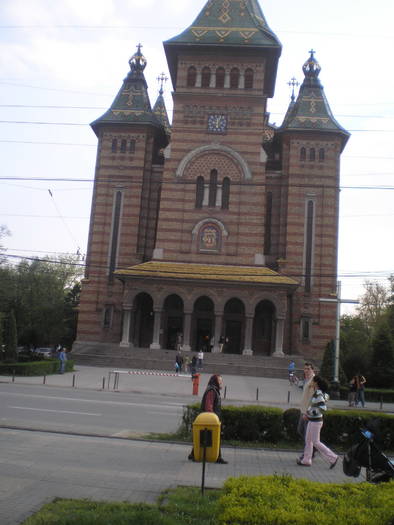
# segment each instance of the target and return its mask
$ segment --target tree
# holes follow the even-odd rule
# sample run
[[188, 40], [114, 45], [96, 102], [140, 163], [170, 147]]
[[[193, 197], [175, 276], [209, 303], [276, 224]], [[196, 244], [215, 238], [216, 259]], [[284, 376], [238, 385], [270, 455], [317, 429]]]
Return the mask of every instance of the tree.
[[374, 327], [377, 323], [384, 313], [389, 303], [390, 294], [387, 288], [375, 281], [366, 281], [364, 284], [365, 291], [364, 295], [360, 298], [360, 303], [358, 310], [359, 317], [363, 319], [371, 333], [372, 333]]
[[[0, 225], [0, 241], [1, 241], [2, 238], [8, 235], [10, 235], [10, 231], [8, 229], [5, 225]], [[5, 260], [4, 256], [1, 254], [4, 252], [4, 248], [0, 242], [0, 263], [1, 264]]]
[[340, 362], [347, 377], [352, 377], [356, 374], [366, 374], [368, 367], [371, 353], [369, 331], [365, 321], [361, 317], [345, 315], [341, 319], [340, 346]]
[[[332, 339], [327, 345], [324, 353], [321, 367], [319, 373], [330, 382], [333, 381], [334, 377], [335, 352], [335, 343]], [[347, 379], [340, 362], [339, 365], [339, 384], [347, 384]]]
[[5, 351], [5, 359], [11, 361], [17, 361], [17, 331], [16, 324], [15, 315], [12, 309], [5, 324], [5, 333], [4, 337]]
[[[82, 268], [77, 257], [68, 256], [52, 260], [23, 260], [16, 266], [6, 266], [0, 267], [0, 310], [8, 315], [12, 309], [15, 312], [19, 337], [19, 345], [45, 346], [56, 344], [67, 336], [70, 345], [74, 341], [70, 339], [75, 331], [70, 333], [70, 309], [66, 291], [72, 290], [82, 275]], [[78, 300], [79, 295], [75, 295], [74, 302]]]
[[381, 322], [377, 329], [372, 344], [372, 356], [370, 366], [370, 372], [368, 382], [371, 386], [386, 388], [394, 387], [394, 349], [393, 342], [388, 324], [385, 322]]

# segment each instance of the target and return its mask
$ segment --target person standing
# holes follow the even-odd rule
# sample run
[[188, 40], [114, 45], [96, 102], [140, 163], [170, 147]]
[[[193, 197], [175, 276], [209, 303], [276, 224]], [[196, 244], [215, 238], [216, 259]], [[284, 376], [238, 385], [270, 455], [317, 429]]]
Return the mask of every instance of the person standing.
[[289, 380], [291, 383], [295, 372], [295, 364], [294, 360], [291, 360], [288, 366], [288, 374]]
[[308, 421], [306, 416], [307, 410], [310, 404], [310, 401], [313, 395], [314, 389], [312, 382], [314, 375], [315, 377], [313, 364], [309, 362], [304, 362], [304, 379], [303, 390], [300, 407], [300, 415], [297, 427], [297, 432], [300, 436], [305, 444], [305, 436], [307, 424]]
[[[221, 399], [220, 392], [223, 386], [223, 380], [221, 375], [216, 374], [211, 376], [208, 383], [207, 387], [203, 395], [200, 408], [200, 412], [212, 412], [216, 414], [221, 421]], [[221, 450], [219, 447], [219, 456], [215, 463], [222, 464], [227, 464], [228, 462], [223, 459], [221, 454]], [[189, 460], [194, 461], [194, 450], [193, 448], [188, 457]]]
[[221, 353], [223, 352], [224, 342], [225, 344], [225, 339], [223, 335], [221, 335], [219, 339], [219, 352]]
[[351, 407], [355, 406], [356, 402], [357, 388], [357, 376], [354, 376], [351, 380], [349, 384], [348, 406]]
[[365, 386], [366, 380], [364, 376], [362, 375], [357, 375], [356, 378], [356, 405], [357, 407], [360, 403], [363, 408], [365, 407]]
[[203, 367], [204, 352], [200, 349], [197, 356], [197, 366], [200, 371]]
[[67, 361], [66, 350], [64, 347], [61, 347], [58, 353], [59, 362], [59, 372], [60, 374], [64, 374], [65, 370], [66, 362]]
[[177, 374], [182, 371], [183, 362], [183, 358], [180, 352], [178, 352], [176, 356], [175, 369], [175, 370]]
[[329, 397], [327, 393], [328, 388], [328, 384], [324, 379], [319, 376], [314, 376], [312, 380], [314, 391], [312, 396], [310, 405], [307, 410], [306, 415], [308, 421], [305, 439], [305, 445], [302, 458], [297, 458], [296, 463], [300, 466], [311, 466], [314, 448], [320, 452], [324, 459], [326, 459], [330, 465], [330, 469], [334, 468], [338, 460], [339, 456], [320, 441], [320, 434], [323, 423], [323, 415], [327, 409], [326, 403]]
[[191, 373], [192, 377], [196, 372], [197, 368], [197, 358], [194, 354], [191, 361]]

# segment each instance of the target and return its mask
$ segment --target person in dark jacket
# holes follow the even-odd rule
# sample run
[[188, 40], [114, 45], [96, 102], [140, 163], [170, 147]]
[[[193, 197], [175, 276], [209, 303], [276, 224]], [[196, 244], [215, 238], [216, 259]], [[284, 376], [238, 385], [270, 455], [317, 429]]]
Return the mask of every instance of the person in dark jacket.
[[[220, 421], [221, 417], [221, 400], [220, 391], [223, 385], [222, 375], [212, 375], [209, 380], [207, 387], [203, 395], [200, 408], [200, 412], [212, 412], [216, 414]], [[221, 450], [219, 448], [219, 455], [216, 463], [223, 464], [229, 463], [223, 459], [221, 454]], [[189, 453], [188, 459], [194, 461], [194, 453], [193, 448], [190, 454]]]

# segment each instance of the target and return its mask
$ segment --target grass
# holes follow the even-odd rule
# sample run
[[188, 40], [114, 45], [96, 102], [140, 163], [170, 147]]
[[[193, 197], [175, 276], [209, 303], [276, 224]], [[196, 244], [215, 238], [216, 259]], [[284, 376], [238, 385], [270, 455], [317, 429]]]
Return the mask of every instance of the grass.
[[114, 503], [108, 502], [95, 502], [88, 500], [77, 500], [57, 499], [53, 502], [45, 505], [35, 514], [23, 522], [23, 525], [212, 525], [217, 523], [217, 511], [218, 501], [223, 491], [218, 490], [208, 490], [202, 497], [200, 489], [191, 487], [179, 487], [164, 492], [161, 496], [157, 505], [139, 503], [133, 504], [125, 502]]
[[206, 490], [203, 497], [199, 488], [189, 487], [180, 487], [165, 491], [160, 497], [156, 505], [143, 503], [111, 502], [95, 502], [88, 500], [75, 500], [57, 499], [51, 503], [44, 505], [40, 511], [24, 521], [22, 525], [217, 525], [307, 525], [314, 523], [324, 525], [392, 525], [394, 516], [394, 483], [387, 483], [377, 486], [365, 483], [349, 484], [319, 483], [301, 479], [297, 480], [287, 475], [229, 478], [222, 489]]

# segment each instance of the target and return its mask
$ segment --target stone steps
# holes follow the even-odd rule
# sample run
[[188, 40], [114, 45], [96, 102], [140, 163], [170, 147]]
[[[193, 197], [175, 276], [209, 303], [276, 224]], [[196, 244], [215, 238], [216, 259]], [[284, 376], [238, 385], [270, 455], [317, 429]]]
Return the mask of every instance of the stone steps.
[[[156, 350], [135, 348], [131, 349], [108, 344], [84, 344], [78, 343], [73, 346], [72, 357], [76, 364], [127, 369], [174, 371], [176, 351], [172, 350]], [[204, 373], [219, 373], [225, 375], [238, 375], [259, 377], [288, 378], [287, 366], [291, 358], [296, 362], [296, 373], [300, 378], [304, 359], [299, 356], [271, 357], [267, 356], [246, 356], [234, 354], [204, 353], [203, 369]], [[195, 353], [183, 352], [183, 357], [187, 355], [191, 358]]]

